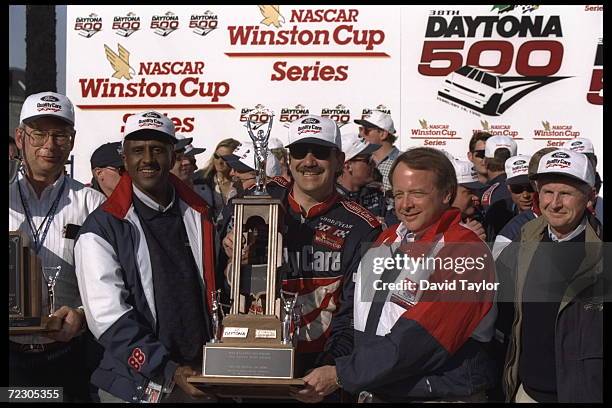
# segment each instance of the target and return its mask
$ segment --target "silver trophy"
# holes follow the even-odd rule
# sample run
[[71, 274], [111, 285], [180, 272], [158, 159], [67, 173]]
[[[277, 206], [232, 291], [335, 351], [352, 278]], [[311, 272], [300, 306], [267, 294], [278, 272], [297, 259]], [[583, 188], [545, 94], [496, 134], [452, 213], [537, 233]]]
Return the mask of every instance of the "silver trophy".
[[[284, 316], [282, 322], [282, 344], [292, 344], [293, 340], [291, 330], [291, 324], [293, 321], [293, 314], [298, 296], [298, 292], [288, 292], [281, 289], [280, 293], [284, 311]], [[289, 295], [288, 299], [285, 295]]]
[[43, 276], [46, 282], [48, 291], [49, 305], [49, 317], [53, 314], [55, 310], [55, 286], [56, 282], [61, 270], [61, 266], [55, 266], [53, 267], [43, 267]]
[[[255, 153], [256, 185], [254, 195], [269, 195], [265, 187], [266, 179], [266, 162], [268, 150], [268, 143], [272, 127], [274, 113], [270, 110], [261, 107], [259, 107], [249, 112], [248, 118], [246, 122], [249, 134], [253, 142]], [[265, 124], [259, 123], [255, 134], [253, 130], [253, 126], [250, 119], [252, 116], [261, 117], [262, 114], [267, 115], [269, 119], [267, 123], [267, 130], [260, 129]]]
[[220, 343], [219, 334], [220, 323], [219, 314], [222, 310], [221, 306], [220, 297], [221, 290], [219, 289], [213, 292], [211, 298], [212, 319], [213, 333], [212, 339], [209, 341], [212, 343]]

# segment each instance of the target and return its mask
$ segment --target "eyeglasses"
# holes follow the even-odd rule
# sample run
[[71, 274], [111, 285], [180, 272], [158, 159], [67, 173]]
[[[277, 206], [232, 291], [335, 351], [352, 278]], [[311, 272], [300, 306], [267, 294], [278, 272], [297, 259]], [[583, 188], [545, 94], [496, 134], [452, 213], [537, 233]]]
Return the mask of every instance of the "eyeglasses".
[[213, 153], [214, 160], [215, 159], [219, 160], [218, 159], [224, 160], [222, 156], [221, 156], [215, 152], [216, 153]]
[[485, 151], [484, 149], [482, 150], [475, 150], [472, 152], [475, 157], [480, 158], [484, 158], [485, 156]]
[[315, 145], [299, 144], [297, 145], [293, 145], [289, 147], [290, 154], [292, 158], [299, 160], [305, 158], [308, 153], [312, 153], [314, 157], [318, 160], [328, 160], [334, 148], [325, 146]]
[[529, 184], [516, 184], [512, 185], [509, 185], [510, 189], [513, 194], [520, 194], [524, 192], [525, 191], [529, 193], [533, 193], [534, 191], [531, 185]]
[[49, 137], [53, 137], [55, 144], [59, 146], [64, 146], [68, 145], [72, 142], [75, 132], [73, 131], [61, 131], [53, 130], [45, 131], [34, 129], [28, 133], [26, 129], [22, 128], [23, 132], [30, 138], [31, 143], [33, 147], [40, 147], [44, 145], [47, 141]]

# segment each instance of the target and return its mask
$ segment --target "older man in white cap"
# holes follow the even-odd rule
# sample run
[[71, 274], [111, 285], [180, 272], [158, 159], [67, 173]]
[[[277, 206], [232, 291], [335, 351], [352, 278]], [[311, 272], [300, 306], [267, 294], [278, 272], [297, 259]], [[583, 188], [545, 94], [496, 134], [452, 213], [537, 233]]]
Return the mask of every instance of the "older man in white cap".
[[123, 140], [123, 158], [126, 170], [111, 197], [87, 218], [81, 229], [75, 248], [76, 271], [90, 329], [104, 349], [104, 357], [92, 377], [92, 382], [100, 388], [99, 394], [102, 402], [183, 402], [198, 398], [207, 398], [205, 394], [187, 382], [187, 378], [201, 368], [202, 345], [211, 338], [211, 298], [215, 290], [214, 267], [213, 229], [208, 206], [198, 195], [170, 172], [175, 162], [175, 128], [169, 117], [154, 111], [147, 111], [129, 117], [126, 122]]
[[389, 173], [394, 160], [399, 156], [400, 152], [394, 145], [395, 140], [397, 139], [395, 127], [391, 116], [381, 111], [374, 110], [369, 116], [364, 119], [357, 119], [353, 121], [359, 125], [359, 133], [367, 142], [381, 146], [373, 154], [374, 161], [383, 178], [383, 185], [385, 190], [391, 189], [391, 185], [389, 179]]
[[[22, 154], [23, 171], [14, 182], [9, 185], [9, 231], [20, 231], [30, 239], [32, 249], [41, 260], [43, 268], [58, 268], [59, 273], [55, 288], [55, 309], [51, 313], [62, 322], [59, 332], [48, 332], [43, 335], [9, 336], [9, 385], [37, 387], [46, 386], [64, 387], [64, 401], [89, 401], [89, 375], [85, 367], [86, 346], [87, 340], [83, 334], [87, 328], [74, 269], [73, 246], [78, 229], [88, 215], [96, 209], [105, 199], [104, 195], [65, 175], [65, 164], [74, 145], [76, 135], [74, 119], [74, 109], [70, 100], [64, 95], [53, 92], [43, 92], [28, 96], [22, 107], [19, 126], [15, 131], [15, 141]], [[40, 277], [43, 300], [41, 307], [45, 310], [49, 307], [45, 279]]]
[[592, 215], [587, 209], [595, 197], [594, 187], [595, 179], [593, 167], [585, 155], [565, 149], [560, 149], [544, 155], [540, 160], [536, 177], [541, 216], [523, 225], [515, 275], [515, 315], [504, 377], [507, 401], [524, 402], [603, 402], [603, 273], [601, 241], [591, 223]]
[[336, 188], [337, 192], [351, 200], [358, 203], [373, 213], [383, 223], [387, 212], [387, 202], [383, 189], [376, 187], [372, 187], [367, 184], [372, 181], [373, 175], [374, 163], [371, 155], [381, 146], [373, 144], [367, 142], [356, 133], [349, 133], [342, 136], [342, 145], [345, 156], [345, 160], [342, 170], [342, 174], [336, 179]]

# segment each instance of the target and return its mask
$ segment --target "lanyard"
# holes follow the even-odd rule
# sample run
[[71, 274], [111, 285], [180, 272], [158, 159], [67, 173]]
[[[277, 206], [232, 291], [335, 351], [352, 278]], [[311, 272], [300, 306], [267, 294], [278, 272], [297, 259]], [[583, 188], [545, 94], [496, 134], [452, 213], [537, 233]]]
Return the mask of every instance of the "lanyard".
[[[48, 212], [38, 228], [36, 228], [30, 211], [29, 206], [23, 196], [19, 181], [17, 182], [18, 190], [27, 221], [33, 236], [35, 253], [38, 254], [43, 244], [51, 224], [56, 212], [56, 210], [67, 182], [66, 176], [65, 176], [58, 193]], [[44, 225], [42, 236], [40, 236], [40, 232]]]

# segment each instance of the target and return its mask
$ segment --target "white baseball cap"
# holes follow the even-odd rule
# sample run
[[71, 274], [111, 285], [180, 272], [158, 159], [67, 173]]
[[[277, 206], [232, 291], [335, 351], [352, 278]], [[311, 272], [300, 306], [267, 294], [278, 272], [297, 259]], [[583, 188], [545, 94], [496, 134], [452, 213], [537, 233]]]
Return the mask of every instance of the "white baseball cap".
[[[235, 170], [241, 172], [255, 171], [255, 149], [252, 142], [241, 142], [241, 144], [229, 155], [222, 156], [229, 166]], [[266, 175], [270, 177], [281, 175], [281, 168], [279, 160], [268, 150], [268, 153], [266, 161]]]
[[506, 184], [510, 185], [515, 184], [529, 184], [528, 172], [529, 168], [529, 163], [532, 156], [524, 155], [516, 155], [506, 160], [505, 165], [505, 170], [507, 177]]
[[462, 186], [471, 190], [480, 190], [484, 188], [485, 184], [481, 183], [478, 179], [478, 174], [471, 162], [455, 159], [450, 160], [454, 167], [458, 184]]
[[496, 151], [500, 148], [507, 148], [510, 152], [510, 156], [517, 156], [517, 144], [511, 137], [500, 135], [496, 135], [488, 138], [485, 143], [485, 158], [493, 158]]
[[201, 148], [193, 147], [192, 144], [188, 144], [185, 148], [184, 155], [187, 156], [194, 156], [203, 152], [206, 151], [206, 148]]
[[592, 187], [595, 185], [595, 174], [590, 161], [586, 155], [566, 149], [559, 149], [542, 156], [539, 162], [537, 172], [533, 178], [536, 179], [540, 176], [546, 174], [555, 174], [564, 175], [570, 177], [587, 184]]
[[177, 151], [184, 149], [188, 146], [187, 145], [191, 144], [193, 140], [193, 138], [184, 136], [185, 135], [180, 134], [176, 134], [175, 137], [177, 141], [174, 146], [174, 150]]
[[147, 111], [131, 115], [126, 121], [123, 139], [126, 140], [159, 139], [174, 144], [178, 141], [175, 136], [175, 127], [173, 123], [167, 116], [155, 111]]
[[569, 150], [580, 153], [590, 153], [595, 154], [594, 148], [592, 143], [589, 139], [585, 138], [574, 138], [576, 139], [569, 140], [565, 142], [562, 147]]
[[43, 92], [41, 93], [33, 94], [27, 97], [22, 106], [20, 117], [20, 122], [24, 123], [28, 121], [47, 116], [56, 117], [74, 126], [74, 107], [70, 100], [64, 95], [53, 92]]
[[395, 134], [396, 132], [393, 121], [391, 116], [381, 111], [375, 110], [368, 116], [364, 119], [357, 119], [353, 121], [361, 126], [368, 127], [375, 127], [387, 131], [391, 134]]
[[367, 142], [356, 133], [348, 133], [343, 135], [342, 136], [342, 143], [343, 151], [345, 154], [345, 161], [347, 162], [352, 159], [356, 156], [361, 154], [368, 155], [379, 149], [380, 145], [376, 144], [372, 144]]
[[295, 143], [308, 143], [315, 144], [342, 149], [341, 134], [336, 122], [328, 118], [315, 115], [307, 115], [292, 122], [289, 127], [288, 138], [289, 142], [286, 148]]

